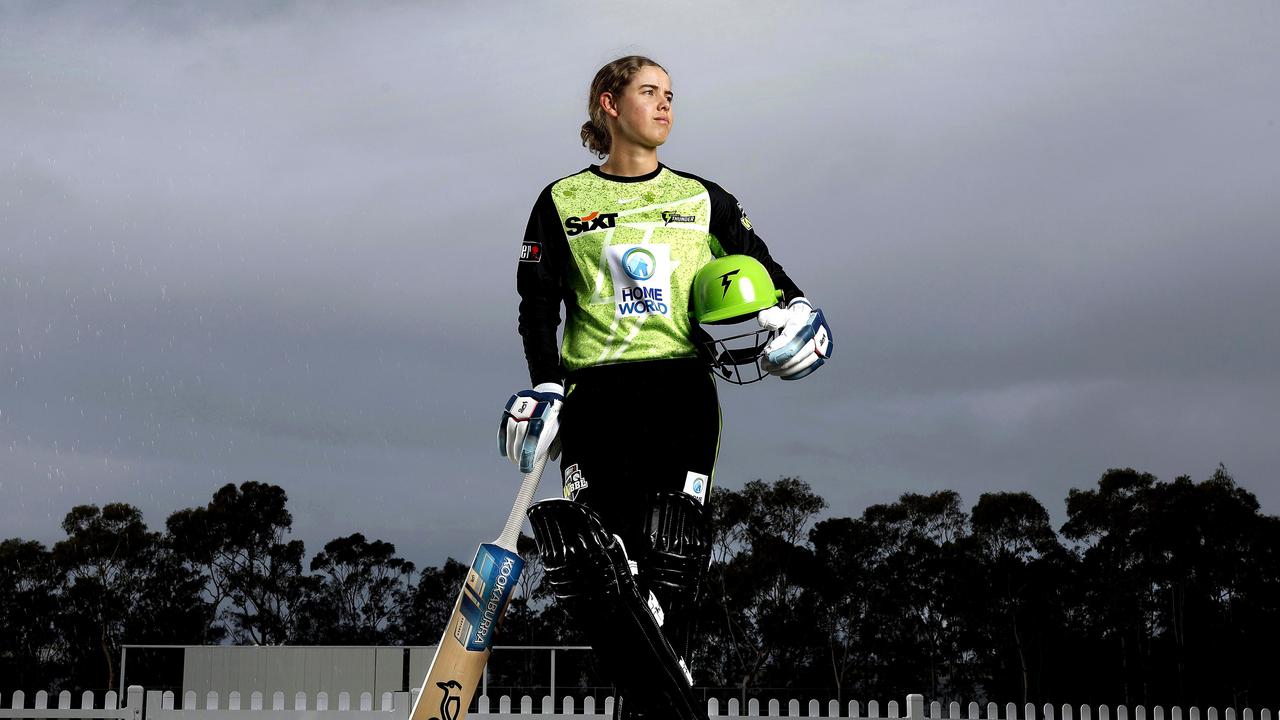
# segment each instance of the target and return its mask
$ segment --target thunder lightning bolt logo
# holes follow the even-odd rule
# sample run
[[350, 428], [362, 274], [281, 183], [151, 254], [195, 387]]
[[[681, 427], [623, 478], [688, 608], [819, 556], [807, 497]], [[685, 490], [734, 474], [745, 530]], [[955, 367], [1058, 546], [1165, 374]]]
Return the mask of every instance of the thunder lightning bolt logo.
[[440, 703], [440, 718], [432, 718], [429, 720], [457, 720], [460, 714], [460, 697], [454, 694], [451, 690], [462, 690], [462, 685], [454, 679], [447, 682], [438, 682], [437, 685], [444, 693]]
[[724, 290], [722, 294], [722, 299], [727, 296], [727, 292], [731, 284], [731, 276], [735, 275], [740, 271], [736, 269], [720, 276], [722, 286]]

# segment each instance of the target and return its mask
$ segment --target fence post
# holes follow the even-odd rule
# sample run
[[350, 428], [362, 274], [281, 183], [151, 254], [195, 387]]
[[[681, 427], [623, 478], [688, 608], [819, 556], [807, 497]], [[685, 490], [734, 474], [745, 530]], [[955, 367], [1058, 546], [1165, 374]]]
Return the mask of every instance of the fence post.
[[138, 685], [130, 685], [127, 689], [127, 702], [126, 706], [134, 720], [141, 720], [144, 707], [144, 691], [142, 686]]
[[922, 720], [925, 718], [924, 705], [924, 699], [922, 694], [909, 694], [906, 699], [906, 716], [907, 720]]
[[121, 666], [119, 696], [125, 696], [125, 677], [127, 665], [127, 647], [121, 646]]
[[556, 649], [552, 648], [550, 651], [550, 695], [554, 700], [556, 693]]

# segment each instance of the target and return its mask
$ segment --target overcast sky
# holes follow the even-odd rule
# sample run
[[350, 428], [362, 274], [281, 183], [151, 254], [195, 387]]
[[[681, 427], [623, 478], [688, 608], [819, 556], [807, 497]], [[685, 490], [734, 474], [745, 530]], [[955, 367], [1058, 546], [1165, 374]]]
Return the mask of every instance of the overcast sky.
[[[421, 566], [470, 556], [505, 520], [520, 476], [496, 452], [493, 434], [505, 398], [529, 384], [516, 324], [515, 261], [530, 207], [545, 184], [594, 161], [577, 140], [591, 75], [614, 56], [640, 52], [659, 60], [672, 74], [676, 119], [661, 161], [715, 180], [739, 197], [772, 251], [831, 321], [838, 355], [802, 382], [721, 387], [725, 421], [717, 484], [800, 475], [844, 517], [907, 492], [954, 488], [971, 504], [982, 492], [1029, 490], [1062, 522], [1064, 496], [1114, 466], [1204, 479], [1221, 461], [1272, 515], [1280, 511], [1280, 205], [1280, 3], [1262, 2], [890, 2], [787, 3], [0, 3], [0, 536], [58, 541], [62, 516], [77, 503], [133, 502], [157, 530], [171, 511], [204, 504], [221, 484], [257, 480], [282, 485], [310, 556], [327, 540], [356, 531], [391, 542]], [[617, 446], [651, 446], [619, 404]]]

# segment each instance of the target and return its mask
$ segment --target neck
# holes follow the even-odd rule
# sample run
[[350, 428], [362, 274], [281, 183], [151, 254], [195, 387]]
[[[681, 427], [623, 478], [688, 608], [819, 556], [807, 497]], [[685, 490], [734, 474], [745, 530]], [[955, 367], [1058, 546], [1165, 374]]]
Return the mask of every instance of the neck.
[[632, 177], [644, 175], [654, 171], [658, 166], [657, 149], [619, 142], [615, 139], [610, 151], [608, 158], [600, 167], [601, 171], [608, 174], [626, 177]]

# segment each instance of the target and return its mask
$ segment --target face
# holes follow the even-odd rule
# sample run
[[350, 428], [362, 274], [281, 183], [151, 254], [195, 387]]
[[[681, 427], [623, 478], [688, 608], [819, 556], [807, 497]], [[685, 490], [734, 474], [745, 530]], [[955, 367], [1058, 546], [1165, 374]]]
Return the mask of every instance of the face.
[[606, 93], [602, 98], [606, 112], [614, 119], [612, 131], [616, 137], [621, 136], [634, 143], [645, 147], [656, 148], [665, 142], [673, 121], [672, 94], [668, 74], [658, 67], [646, 66], [639, 70], [625, 89], [616, 97]]

